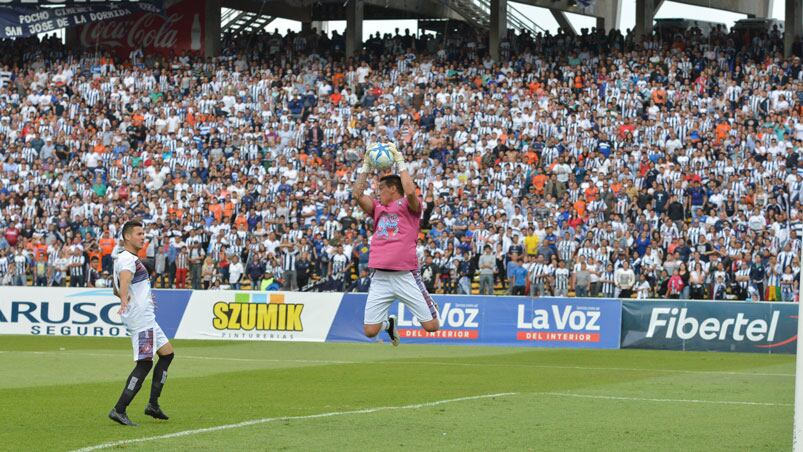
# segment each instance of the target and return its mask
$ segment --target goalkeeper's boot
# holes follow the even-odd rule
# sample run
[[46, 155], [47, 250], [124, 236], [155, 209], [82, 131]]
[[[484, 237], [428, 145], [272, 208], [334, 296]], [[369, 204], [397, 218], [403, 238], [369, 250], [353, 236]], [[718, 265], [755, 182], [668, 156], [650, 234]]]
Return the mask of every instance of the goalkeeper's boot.
[[131, 421], [128, 417], [126, 413], [119, 413], [113, 408], [109, 413], [108, 417], [112, 420], [122, 425], [133, 426], [137, 426], [137, 424]]
[[145, 414], [157, 419], [168, 420], [169, 418], [161, 409], [159, 405], [156, 405], [149, 403], [145, 409], [144, 414]]
[[386, 330], [391, 340], [392, 346], [397, 347], [400, 342], [398, 334], [397, 325], [397, 319], [395, 315], [388, 316], [388, 326]]

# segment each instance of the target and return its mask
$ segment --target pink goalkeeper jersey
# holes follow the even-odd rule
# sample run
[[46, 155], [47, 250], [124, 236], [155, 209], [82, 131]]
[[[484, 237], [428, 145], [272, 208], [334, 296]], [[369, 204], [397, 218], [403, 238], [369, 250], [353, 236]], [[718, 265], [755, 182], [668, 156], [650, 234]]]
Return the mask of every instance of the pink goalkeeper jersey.
[[374, 233], [370, 239], [369, 268], [393, 270], [414, 270], [418, 269], [416, 249], [417, 240], [420, 227], [420, 215], [411, 211], [408, 207], [408, 202], [407, 198], [401, 198], [386, 206], [381, 205], [377, 200], [373, 200]]

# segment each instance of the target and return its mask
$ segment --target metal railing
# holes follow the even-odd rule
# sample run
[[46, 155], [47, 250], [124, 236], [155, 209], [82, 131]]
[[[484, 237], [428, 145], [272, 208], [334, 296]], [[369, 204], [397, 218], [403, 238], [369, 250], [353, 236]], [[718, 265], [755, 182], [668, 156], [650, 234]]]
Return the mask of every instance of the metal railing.
[[[448, 5], [453, 8], [471, 24], [481, 28], [488, 28], [490, 24], [490, 0], [451, 0]], [[527, 15], [510, 3], [507, 4], [507, 26], [520, 32], [527, 31], [532, 34], [547, 31], [534, 21]]]
[[222, 12], [221, 19], [221, 32], [224, 34], [232, 34], [251, 33], [260, 31], [264, 31], [267, 26], [276, 18], [274, 17], [232, 9], [226, 9]]

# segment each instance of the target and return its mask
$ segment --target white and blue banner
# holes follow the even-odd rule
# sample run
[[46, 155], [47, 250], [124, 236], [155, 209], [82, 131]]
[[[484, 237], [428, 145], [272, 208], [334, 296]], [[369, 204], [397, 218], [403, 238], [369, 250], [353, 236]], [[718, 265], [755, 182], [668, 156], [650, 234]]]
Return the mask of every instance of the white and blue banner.
[[0, 1], [0, 39], [8, 38], [25, 37], [71, 27], [108, 20], [112, 20], [137, 13], [146, 13], [163, 14], [162, 4], [148, 1], [134, 2], [109, 2], [100, 4], [94, 3], [89, 5], [73, 2], [75, 6], [68, 6], [61, 8], [33, 8], [29, 6], [3, 6], [4, 2]]
[[[64, 336], [93, 336], [120, 337], [128, 335], [119, 315], [120, 300], [113, 294], [111, 289], [100, 289], [25, 287], [4, 287], [0, 299], [0, 334]], [[172, 290], [167, 293], [157, 294], [157, 320], [167, 336], [171, 338], [175, 336], [192, 294], [189, 290]]]
[[[350, 293], [154, 290], [157, 320], [169, 338], [188, 339], [253, 340], [317, 342], [371, 342], [388, 338], [370, 339], [362, 334], [366, 293]], [[424, 331], [403, 304], [393, 303], [390, 313], [397, 316], [400, 337], [405, 343], [590, 348], [619, 348], [621, 321], [621, 303], [614, 300], [589, 299], [506, 297], [435, 295], [434, 299], [439, 304], [442, 328], [433, 334]], [[118, 314], [119, 301], [109, 289], [83, 289], [16, 287], [8, 289], [0, 300], [0, 334], [92, 336], [123, 336], [127, 334]]]
[[[546, 298], [440, 295], [433, 295], [440, 308], [441, 329], [433, 334], [424, 331], [403, 304], [395, 303], [391, 308], [391, 313], [397, 315], [399, 332], [402, 341], [406, 343], [472, 345], [485, 345], [615, 349], [619, 347], [619, 338], [621, 322], [621, 302], [614, 300], [562, 298]], [[363, 313], [366, 299], [365, 294], [345, 294], [327, 338], [328, 341], [370, 341], [362, 335]]]
[[[397, 316], [399, 333], [403, 343], [424, 344], [476, 345], [616, 349], [620, 347], [683, 350], [704, 350], [776, 353], [795, 353], [797, 304], [768, 303], [656, 301], [623, 301], [611, 299], [547, 298], [433, 295], [440, 308], [441, 329], [433, 333], [425, 332], [404, 305], [394, 302], [389, 313]], [[366, 293], [356, 293], [154, 290], [156, 319], [169, 338], [311, 342], [359, 342], [388, 341], [384, 333], [372, 340], [362, 334]], [[0, 334], [122, 337], [128, 335], [118, 313], [120, 300], [108, 289], [4, 287], [0, 299]]]

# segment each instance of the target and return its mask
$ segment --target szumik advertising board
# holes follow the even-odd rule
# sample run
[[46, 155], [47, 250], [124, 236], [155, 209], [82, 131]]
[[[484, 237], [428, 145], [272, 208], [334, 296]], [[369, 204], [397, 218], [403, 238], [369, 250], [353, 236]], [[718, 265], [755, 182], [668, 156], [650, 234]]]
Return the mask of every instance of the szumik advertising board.
[[[621, 322], [621, 304], [615, 300], [554, 298], [488, 297], [437, 295], [433, 297], [440, 307], [441, 329], [434, 333], [425, 332], [404, 304], [394, 303], [389, 311], [398, 317], [399, 334], [403, 342], [429, 344], [527, 346], [586, 348], [618, 348]], [[345, 294], [326, 341], [368, 341], [362, 334], [361, 328], [366, 297], [362, 294]]]
[[771, 353], [795, 353], [797, 334], [797, 304], [777, 303], [688, 302], [624, 302], [622, 308], [622, 348], [664, 349], [700, 351], [725, 351]]
[[172, 53], [177, 55], [189, 52], [196, 54], [203, 54], [203, 34], [205, 17], [203, 1], [191, 0], [182, 0], [168, 7], [164, 15], [149, 13], [134, 14], [115, 20], [108, 20], [79, 26], [77, 30], [82, 48], [88, 49], [106, 49], [115, 53], [121, 57], [127, 57], [132, 50], [141, 49], [146, 54], [158, 53], [165, 55]]
[[[182, 339], [213, 339], [258, 340], [323, 342], [326, 338], [343, 295], [338, 293], [267, 292], [223, 291], [194, 291], [175, 337]], [[353, 326], [355, 330], [362, 331], [362, 323]]]
[[[113, 295], [111, 289], [82, 289], [19, 287], [4, 288], [0, 303], [0, 334], [67, 336], [93, 336], [116, 337], [129, 335], [118, 313], [120, 304], [119, 299]], [[188, 303], [191, 291], [172, 290], [170, 291], [155, 291], [157, 321], [169, 338], [174, 336]]]

